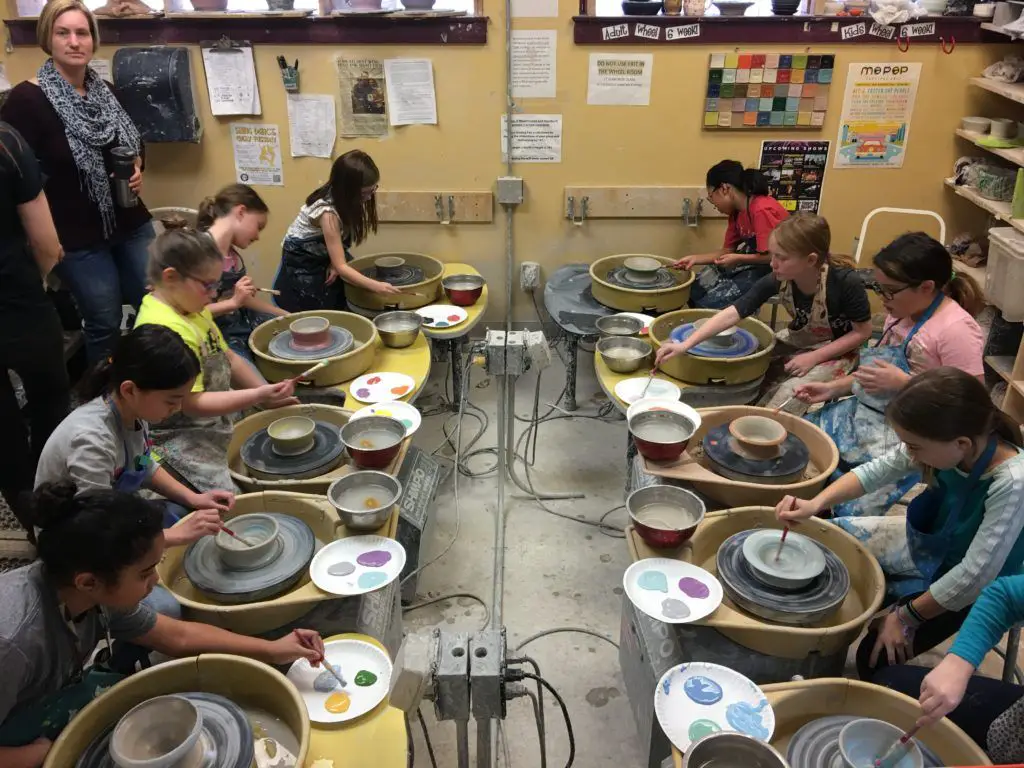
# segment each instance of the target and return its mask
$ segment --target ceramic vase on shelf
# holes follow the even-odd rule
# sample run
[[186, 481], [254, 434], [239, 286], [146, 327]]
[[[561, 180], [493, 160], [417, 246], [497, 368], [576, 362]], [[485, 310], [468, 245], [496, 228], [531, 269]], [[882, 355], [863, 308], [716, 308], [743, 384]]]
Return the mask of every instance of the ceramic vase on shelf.
[[686, 17], [699, 17], [704, 15], [706, 8], [706, 4], [705, 0], [683, 0], [683, 12]]
[[228, 0], [190, 0], [194, 11], [199, 12], [223, 12], [227, 10], [228, 4]]
[[681, 14], [683, 6], [683, 0], [663, 0], [663, 15], [678, 16]]

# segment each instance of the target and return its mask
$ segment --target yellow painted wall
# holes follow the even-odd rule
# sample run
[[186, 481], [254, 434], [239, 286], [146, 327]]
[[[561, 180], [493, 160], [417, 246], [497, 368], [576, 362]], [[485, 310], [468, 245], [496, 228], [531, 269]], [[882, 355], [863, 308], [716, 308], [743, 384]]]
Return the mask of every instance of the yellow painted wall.
[[[1024, 118], [1017, 106], [967, 86], [967, 79], [1012, 49], [1008, 46], [959, 45], [951, 56], [941, 54], [938, 44], [914, 44], [905, 55], [893, 45], [813, 46], [808, 52], [837, 54], [836, 73], [825, 128], [819, 132], [704, 132], [700, 124], [708, 55], [729, 47], [695, 45], [613, 49], [655, 53], [650, 107], [586, 106], [588, 54], [613, 48], [573, 45], [571, 16], [577, 4], [562, 0], [559, 19], [516, 20], [516, 28], [558, 30], [557, 98], [521, 100], [522, 112], [563, 114], [563, 163], [516, 165], [515, 173], [525, 178], [528, 199], [515, 216], [516, 261], [540, 261], [545, 276], [564, 263], [627, 251], [653, 252], [675, 257], [719, 246], [725, 224], [707, 222], [695, 230], [670, 220], [592, 221], [578, 229], [565, 220], [561, 202], [565, 185], [700, 185], [708, 166], [725, 157], [755, 164], [763, 139], [820, 138], [835, 141], [848, 63], [921, 61], [923, 68], [904, 168], [897, 170], [827, 170], [821, 211], [832, 224], [834, 251], [849, 252], [864, 215], [875, 206], [923, 207], [941, 212], [954, 232], [982, 229], [985, 217], [941, 185], [956, 158], [974, 149], [953, 135], [960, 117], [969, 113]], [[433, 60], [440, 125], [399, 127], [383, 140], [338, 139], [337, 153], [358, 147], [371, 153], [382, 170], [382, 187], [395, 190], [492, 189], [495, 178], [506, 171], [500, 155], [499, 120], [504, 108], [505, 55], [500, 4], [488, 0], [490, 41], [485, 47], [371, 46], [341, 48], [329, 46], [258, 46], [256, 60], [265, 120], [287, 127], [285, 100], [275, 56], [300, 59], [302, 91], [308, 93], [337, 93], [333, 62], [335, 56], [428, 57]], [[149, 207], [194, 204], [234, 179], [229, 120], [210, 116], [200, 56], [193, 46], [192, 61], [204, 131], [201, 145], [169, 144], [150, 146], [144, 196]], [[499, 209], [492, 225], [384, 224], [376, 237], [356, 249], [357, 255], [386, 250], [415, 250], [476, 265], [492, 284], [490, 319], [504, 316], [504, 219]], [[258, 187], [271, 209], [271, 220], [255, 252], [254, 276], [269, 285], [279, 260], [278, 244], [306, 194], [327, 178], [330, 160], [289, 157], [284, 137], [284, 187]], [[41, 50], [20, 48], [5, 58], [12, 83], [30, 76], [43, 59]], [[532, 305], [514, 286], [514, 319], [532, 320]], [[880, 231], [870, 244], [915, 225], [906, 220]], [[787, 46], [743, 46], [743, 50], [787, 53]], [[102, 48], [100, 56], [108, 59], [114, 51]]]

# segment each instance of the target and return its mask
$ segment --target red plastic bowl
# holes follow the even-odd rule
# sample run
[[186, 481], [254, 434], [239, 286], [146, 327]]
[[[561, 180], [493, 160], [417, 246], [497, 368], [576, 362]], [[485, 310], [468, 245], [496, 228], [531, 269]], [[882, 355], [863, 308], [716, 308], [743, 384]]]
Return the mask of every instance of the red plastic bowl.
[[[651, 546], [657, 548], [674, 548], [680, 546], [690, 539], [703, 519], [706, 511], [705, 503], [693, 492], [671, 485], [655, 485], [638, 489], [627, 497], [626, 508], [635, 530], [642, 539]], [[663, 515], [667, 520], [677, 515], [683, 523], [681, 527], [658, 526], [638, 519], [643, 510], [652, 505], [673, 507], [676, 511]]]
[[[400, 451], [406, 432], [404, 425], [396, 419], [382, 416], [369, 416], [349, 421], [341, 430], [341, 439], [349, 453], [354, 464], [361, 469], [380, 469], [388, 467]], [[377, 433], [386, 432], [394, 441], [383, 441], [382, 445], [367, 447], [360, 443], [368, 432]]]
[[[687, 447], [697, 427], [691, 420], [681, 414], [666, 410], [648, 410], [635, 414], [628, 422], [629, 430], [641, 455], [650, 460], [657, 461], [675, 461]], [[663, 440], [648, 433], [657, 431], [676, 432], [686, 437]]]
[[464, 274], [445, 277], [442, 281], [442, 286], [449, 301], [458, 306], [472, 306], [481, 297], [485, 282], [483, 278], [477, 275]]

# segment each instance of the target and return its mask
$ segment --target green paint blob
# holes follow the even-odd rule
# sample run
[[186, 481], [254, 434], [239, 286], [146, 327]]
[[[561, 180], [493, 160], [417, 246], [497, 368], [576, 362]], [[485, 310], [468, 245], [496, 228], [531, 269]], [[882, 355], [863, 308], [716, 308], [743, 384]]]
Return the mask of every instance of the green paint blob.
[[708, 719], [699, 719], [692, 722], [689, 728], [688, 735], [691, 741], [695, 741], [709, 734], [721, 731], [721, 727], [713, 721]]
[[372, 686], [373, 684], [377, 682], [377, 676], [368, 671], [362, 670], [355, 675], [355, 682], [357, 686], [364, 687]]

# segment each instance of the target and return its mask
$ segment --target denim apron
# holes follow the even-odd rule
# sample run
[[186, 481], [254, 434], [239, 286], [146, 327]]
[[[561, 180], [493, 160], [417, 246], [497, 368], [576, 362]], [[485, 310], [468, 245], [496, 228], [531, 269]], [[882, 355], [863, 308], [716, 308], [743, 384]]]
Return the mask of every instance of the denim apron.
[[[749, 290], [761, 278], [770, 273], [771, 269], [768, 264], [744, 264], [733, 267], [721, 267], [714, 264], [704, 266], [698, 273], [695, 280], [691, 286], [690, 301], [691, 306], [704, 309], [723, 309], [731, 305]], [[757, 237], [755, 233], [742, 239], [733, 252], [740, 254], [757, 254]], [[748, 197], [747, 205], [748, 221], [750, 201]]]
[[[214, 318], [216, 323], [229, 346], [233, 351], [251, 362], [255, 362], [253, 354], [248, 344], [249, 337], [255, 328], [268, 320], [272, 319], [271, 315], [243, 307]], [[241, 255], [233, 252], [240, 268], [225, 269], [222, 273], [217, 293], [217, 302], [232, 298], [237, 282], [247, 276], [247, 270]]]
[[[830, 480], [834, 481], [850, 470], [884, 454], [899, 442], [885, 420], [885, 410], [894, 392], [868, 393], [858, 381], [853, 383], [853, 396], [829, 404], [805, 418], [827, 433], [837, 445], [840, 455], [838, 468]], [[940, 293], [925, 311], [900, 345], [882, 346], [885, 339], [899, 321], [895, 321], [887, 327], [876, 345], [860, 350], [860, 366], [865, 367], [879, 361], [891, 364], [908, 373], [910, 368], [907, 352], [910, 342], [923, 325], [932, 317], [945, 297]], [[839, 517], [884, 515], [889, 507], [905, 495], [920, 479], [919, 473], [914, 473], [898, 482], [856, 499], [833, 507], [833, 514]]]
[[[282, 246], [282, 258], [280, 270], [273, 287], [280, 292], [276, 304], [289, 312], [317, 310], [333, 310], [348, 311], [344, 290], [344, 282], [340, 277], [328, 286], [326, 280], [331, 263], [324, 236], [320, 235], [311, 237], [286, 237]], [[350, 239], [346, 236], [343, 240], [346, 262], [350, 262], [352, 258], [349, 251]]]

